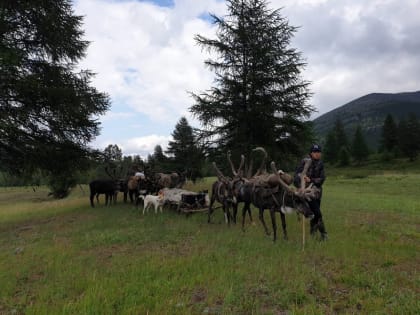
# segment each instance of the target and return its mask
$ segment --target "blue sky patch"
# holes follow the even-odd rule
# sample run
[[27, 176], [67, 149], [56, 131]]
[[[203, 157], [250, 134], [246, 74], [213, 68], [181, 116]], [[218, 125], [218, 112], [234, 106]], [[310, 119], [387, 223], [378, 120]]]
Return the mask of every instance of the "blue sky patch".
[[174, 4], [174, 0], [138, 0], [136, 1], [143, 2], [147, 2], [152, 3], [159, 6], [166, 7], [174, 7], [175, 3]]

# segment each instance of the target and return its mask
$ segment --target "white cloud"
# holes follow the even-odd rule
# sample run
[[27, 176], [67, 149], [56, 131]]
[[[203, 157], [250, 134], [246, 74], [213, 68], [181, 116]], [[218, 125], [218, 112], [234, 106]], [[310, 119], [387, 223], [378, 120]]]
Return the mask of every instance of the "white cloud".
[[116, 112], [108, 111], [101, 119], [102, 121], [106, 121], [118, 119], [124, 119], [128, 118], [133, 117], [133, 113], [125, 112]]
[[161, 7], [145, 2], [131, 1], [127, 2], [90, 0], [77, 2], [76, 13], [85, 15], [86, 39], [92, 40], [87, 57], [79, 66], [91, 69], [97, 73], [94, 83], [98, 89], [106, 91], [115, 99], [122, 100], [135, 111], [145, 115], [151, 120], [162, 121], [185, 114], [192, 101], [186, 91], [198, 91], [208, 88], [212, 80], [212, 75], [203, 67], [206, 56], [195, 43], [194, 34], [212, 35], [214, 31], [211, 25], [198, 18], [198, 15], [211, 9], [220, 10], [220, 4], [215, 1], [201, 1], [198, 5], [197, 1], [177, 1], [174, 8]]
[[127, 140], [122, 143], [122, 149], [126, 155], [131, 155], [138, 154], [145, 158], [149, 153], [153, 153], [155, 147], [158, 143], [164, 151], [167, 149], [168, 143], [173, 138], [170, 136], [148, 135], [148, 136], [133, 138]]
[[96, 147], [102, 150], [106, 148], [109, 144], [113, 144], [119, 142], [118, 146], [122, 151], [124, 155], [140, 155], [143, 159], [147, 158], [148, 154], [153, 154], [156, 145], [160, 145], [164, 152], [167, 148], [168, 144], [173, 138], [170, 136], [164, 136], [152, 134], [147, 136], [131, 138], [125, 140], [123, 139], [108, 139], [100, 141], [95, 142], [95, 147]]

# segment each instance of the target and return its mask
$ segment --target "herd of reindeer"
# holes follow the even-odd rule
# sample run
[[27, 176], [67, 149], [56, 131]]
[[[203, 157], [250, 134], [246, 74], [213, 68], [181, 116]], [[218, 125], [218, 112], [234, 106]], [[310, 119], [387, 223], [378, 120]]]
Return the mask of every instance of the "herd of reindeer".
[[[311, 159], [306, 159], [304, 169], [297, 179], [280, 170], [277, 170], [274, 162], [270, 162], [270, 172], [266, 168], [267, 154], [264, 148], [260, 147], [253, 150], [262, 152], [263, 156], [261, 163], [257, 171], [253, 173], [253, 162], [252, 158], [244, 170], [245, 158], [242, 154], [239, 167], [235, 168], [229, 151], [227, 155], [228, 162], [231, 167], [232, 175], [228, 176], [224, 175], [213, 161], [213, 166], [218, 179], [212, 185], [211, 197], [208, 203], [208, 224], [214, 211], [213, 205], [216, 201], [220, 204], [227, 224], [235, 223], [239, 204], [243, 203], [242, 214], [242, 229], [245, 229], [245, 218], [247, 212], [252, 222], [251, 204], [259, 210], [259, 218], [267, 235], [271, 234], [264, 220], [264, 210], [269, 209], [273, 232], [273, 240], [277, 240], [277, 227], [275, 213], [279, 211], [281, 219], [284, 239], [288, 238], [287, 234], [285, 214], [295, 212], [309, 218], [314, 216], [307, 201], [318, 196], [319, 192], [318, 188], [312, 185], [307, 186], [304, 180], [304, 176], [311, 164]], [[139, 176], [131, 176], [126, 179], [107, 179], [95, 180], [90, 183], [90, 198], [91, 206], [94, 207], [94, 198], [101, 194], [105, 194], [106, 205], [116, 200], [117, 192], [124, 192], [124, 202], [129, 197], [131, 202], [135, 202], [136, 208], [141, 200], [145, 200], [145, 195], [160, 195], [164, 191], [180, 189], [185, 182], [185, 175], [178, 173], [165, 174], [161, 172]], [[293, 181], [296, 187], [292, 185]]]

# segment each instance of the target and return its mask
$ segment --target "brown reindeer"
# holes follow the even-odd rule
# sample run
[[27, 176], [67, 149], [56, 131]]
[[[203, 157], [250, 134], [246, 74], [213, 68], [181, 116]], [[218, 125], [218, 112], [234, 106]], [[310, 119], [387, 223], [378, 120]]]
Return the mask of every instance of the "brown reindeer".
[[215, 169], [218, 179], [213, 183], [212, 188], [212, 192], [209, 206], [208, 211], [208, 224], [211, 220], [211, 216], [213, 212], [213, 205], [215, 201], [218, 201], [222, 206], [226, 222], [229, 226], [232, 218], [229, 209], [231, 205], [235, 202], [233, 196], [229, 187], [231, 179], [223, 175], [221, 171], [218, 168], [215, 162], [213, 162], [213, 168]]
[[156, 186], [158, 190], [165, 188], [182, 188], [182, 187], [185, 183], [185, 178], [184, 174], [175, 172], [173, 172], [169, 174], [161, 173], [157, 173], [155, 174], [155, 178]]
[[265, 232], [268, 236], [270, 234], [264, 220], [264, 210], [269, 208], [272, 223], [273, 233], [273, 241], [276, 241], [277, 237], [277, 228], [275, 216], [275, 212], [279, 212], [281, 217], [284, 239], [288, 238], [286, 227], [285, 213], [290, 213], [292, 210], [302, 214], [306, 217], [309, 218], [313, 217], [313, 214], [306, 199], [314, 198], [316, 192], [313, 187], [302, 187], [297, 191], [290, 187], [281, 177], [281, 172], [277, 171], [274, 161], [271, 164], [272, 173], [267, 178], [266, 182], [260, 182], [259, 184], [252, 187], [251, 196], [252, 202], [259, 210], [259, 217], [264, 227]]

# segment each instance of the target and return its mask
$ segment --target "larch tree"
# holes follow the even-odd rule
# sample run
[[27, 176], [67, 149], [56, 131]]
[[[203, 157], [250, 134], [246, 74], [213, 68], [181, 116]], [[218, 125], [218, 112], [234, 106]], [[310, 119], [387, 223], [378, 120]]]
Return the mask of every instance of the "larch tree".
[[392, 115], [388, 114], [385, 119], [382, 127], [381, 138], [381, 149], [386, 152], [394, 152], [395, 150], [398, 146], [398, 127]]
[[173, 140], [168, 143], [168, 147], [165, 152], [170, 156], [173, 166], [176, 171], [185, 173], [186, 176], [194, 181], [197, 177], [201, 177], [201, 170], [204, 159], [204, 155], [199, 147], [194, 135], [193, 129], [189, 124], [186, 118], [182, 117], [176, 125], [172, 134]]
[[420, 129], [420, 124], [417, 117], [414, 113], [410, 113], [407, 119], [401, 119], [398, 126], [399, 142], [399, 147], [402, 153], [406, 157], [411, 161], [415, 161], [417, 157], [420, 150], [420, 143], [419, 139]]
[[369, 149], [366, 143], [365, 139], [363, 135], [362, 130], [360, 125], [358, 125], [355, 132], [352, 143], [351, 148], [351, 154], [355, 162], [359, 164], [367, 159], [369, 155]]
[[283, 159], [305, 152], [311, 140], [310, 125], [306, 122], [314, 109], [308, 102], [310, 95], [308, 88], [309, 83], [301, 78], [301, 72], [305, 65], [300, 52], [289, 46], [297, 28], [289, 25], [288, 20], [282, 16], [280, 10], [271, 10], [265, 0], [227, 0], [228, 14], [223, 17], [211, 16], [217, 27], [216, 39], [211, 39], [197, 34], [196, 41], [205, 50], [215, 53], [212, 58], [205, 61], [206, 66], [215, 73], [215, 84], [209, 89], [198, 94], [192, 93], [194, 103], [189, 110], [201, 122], [200, 139], [204, 139], [207, 147], [225, 154], [228, 150], [232, 150], [232, 156], [238, 159], [240, 154], [248, 154], [257, 146], [264, 146], [273, 158]]
[[55, 197], [65, 197], [75, 181], [74, 173], [89, 166], [88, 162], [94, 151], [87, 146], [99, 133], [98, 115], [104, 114], [109, 107], [109, 99], [106, 94], [98, 92], [91, 84], [92, 72], [86, 70], [76, 71], [77, 62], [85, 56], [88, 42], [83, 40], [82, 17], [75, 15], [69, 0], [3, 0], [0, 5], [0, 168], [10, 173], [21, 174], [28, 171], [41, 170], [50, 178], [49, 184]]
[[347, 135], [344, 129], [343, 123], [342, 123], [341, 119], [337, 118], [334, 125], [334, 130], [336, 142], [336, 147], [337, 151], [339, 151], [343, 148], [349, 151], [349, 143]]
[[337, 162], [338, 158], [338, 147], [336, 137], [336, 135], [333, 128], [328, 133], [326, 137], [325, 145], [324, 150], [324, 160], [329, 163], [334, 164]]

